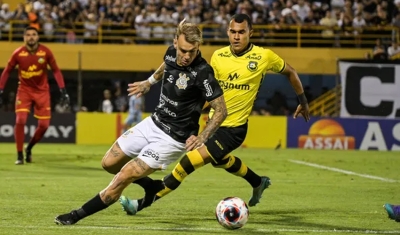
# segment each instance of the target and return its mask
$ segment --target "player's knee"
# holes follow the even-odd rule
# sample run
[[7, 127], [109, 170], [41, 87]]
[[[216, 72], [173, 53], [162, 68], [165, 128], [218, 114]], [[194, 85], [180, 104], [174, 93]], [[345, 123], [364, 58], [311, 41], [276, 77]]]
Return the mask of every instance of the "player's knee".
[[47, 130], [50, 124], [50, 119], [40, 119], [38, 122], [38, 128], [44, 129]]
[[226, 169], [230, 167], [234, 164], [235, 160], [235, 157], [232, 155], [229, 154], [220, 160], [216, 160], [218, 161], [216, 162], [213, 161], [211, 164], [213, 165], [213, 167]]
[[26, 112], [17, 112], [16, 115], [16, 125], [25, 125], [27, 121], [28, 113]]

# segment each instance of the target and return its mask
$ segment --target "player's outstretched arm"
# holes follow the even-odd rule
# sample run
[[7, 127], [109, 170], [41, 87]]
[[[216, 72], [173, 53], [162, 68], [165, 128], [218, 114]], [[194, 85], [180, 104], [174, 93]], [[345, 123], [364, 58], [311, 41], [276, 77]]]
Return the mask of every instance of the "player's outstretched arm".
[[11, 72], [15, 67], [17, 64], [17, 51], [14, 52], [8, 62], [0, 77], [0, 92], [2, 92], [3, 91], [7, 81]]
[[11, 72], [15, 67], [17, 63], [16, 56], [16, 51], [15, 51], [8, 62], [6, 67], [3, 71], [0, 77], [0, 108], [2, 105], [2, 96], [4, 88]]
[[225, 101], [223, 95], [222, 95], [208, 103], [215, 110], [214, 114], [209, 120], [206, 125], [206, 126], [202, 132], [197, 136], [193, 135], [189, 137], [186, 141], [186, 150], [189, 151], [194, 150], [194, 149], [199, 147], [218, 129], [223, 122], [227, 116], [227, 111]]
[[309, 113], [309, 108], [307, 99], [304, 93], [304, 90], [300, 79], [297, 73], [294, 68], [287, 63], [286, 62], [284, 70], [280, 73], [287, 76], [298, 97], [300, 104], [297, 108], [294, 114], [294, 118], [296, 118], [300, 113], [304, 117], [305, 121], [309, 121], [310, 118]]
[[154, 72], [154, 74], [144, 81], [128, 84], [128, 88], [127, 91], [129, 92], [128, 96], [132, 96], [135, 95], [139, 98], [145, 94], [149, 91], [151, 86], [162, 80], [164, 73], [165, 67], [165, 63], [163, 62], [159, 68]]

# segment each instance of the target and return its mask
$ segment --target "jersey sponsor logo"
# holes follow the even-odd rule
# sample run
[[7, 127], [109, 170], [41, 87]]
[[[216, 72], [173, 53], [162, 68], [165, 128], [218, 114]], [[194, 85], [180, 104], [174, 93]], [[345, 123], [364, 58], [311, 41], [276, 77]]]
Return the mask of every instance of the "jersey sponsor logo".
[[206, 90], [206, 97], [211, 97], [213, 95], [213, 91], [211, 86], [208, 82], [208, 80], [204, 80], [203, 84]]
[[227, 51], [223, 52], [225, 53], [219, 53], [218, 56], [221, 57], [230, 57], [233, 55]]
[[167, 79], [168, 82], [173, 83], [174, 79], [175, 78], [171, 75], [169, 75], [169, 77]]
[[21, 52], [17, 55], [23, 57], [24, 57], [28, 56], [28, 52], [24, 51]]
[[171, 110], [168, 109], [168, 107], [162, 107], [162, 110], [170, 116], [173, 117], [177, 117], [176, 113], [171, 111]]
[[45, 56], [46, 54], [46, 52], [42, 50], [40, 50], [35, 54], [38, 56]]
[[159, 159], [159, 153], [154, 150], [150, 149], [146, 149], [148, 150], [145, 150], [142, 154], [143, 157], [147, 157], [155, 159], [157, 162]]
[[43, 74], [43, 70], [41, 70], [35, 71], [39, 68], [36, 65], [32, 65], [28, 67], [28, 71], [22, 70], [21, 70], [20, 74], [21, 78], [25, 79], [29, 79], [33, 77], [40, 76]]
[[176, 85], [178, 88], [179, 89], [184, 89], [184, 91], [187, 87], [187, 81], [190, 80], [185, 73], [181, 73], [180, 72], [179, 77], [176, 81]]
[[255, 72], [258, 68], [258, 62], [254, 61], [249, 61], [249, 63], [247, 67], [248, 70], [252, 72]]
[[176, 62], [176, 57], [173, 57], [169, 55], [166, 55], [165, 60], [172, 62]]
[[241, 76], [239, 74], [235, 73], [233, 74], [229, 74], [228, 78], [231, 82], [232, 81], [239, 78]]
[[172, 100], [168, 97], [163, 94], [161, 94], [160, 98], [166, 102], [174, 106], [178, 106], [178, 102]]
[[219, 80], [219, 83], [222, 89], [226, 90], [230, 89], [243, 90], [250, 90], [250, 85], [246, 84], [237, 84], [229, 82], [227, 82]]
[[255, 53], [252, 54], [245, 57], [247, 59], [257, 60], [261, 60], [262, 56], [258, 55]]
[[165, 131], [169, 133], [171, 132], [171, 128], [167, 125], [165, 123], [161, 122], [159, 117], [158, 117], [157, 113], [153, 113], [153, 115], [152, 115], [157, 123], [159, 123]]

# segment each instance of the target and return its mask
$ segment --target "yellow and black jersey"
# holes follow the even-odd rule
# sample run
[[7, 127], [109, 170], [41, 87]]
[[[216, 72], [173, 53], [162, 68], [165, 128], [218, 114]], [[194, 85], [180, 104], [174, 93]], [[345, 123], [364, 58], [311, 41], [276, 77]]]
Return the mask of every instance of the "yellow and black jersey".
[[[213, 67], [215, 75], [224, 93], [224, 96], [228, 113], [227, 117], [221, 126], [226, 127], [235, 127], [245, 124], [251, 112], [259, 89], [265, 76], [267, 71], [279, 73], [285, 69], [285, 61], [271, 50], [260, 47], [254, 45], [250, 45], [249, 49], [244, 52], [240, 55], [236, 55], [231, 52], [230, 46], [225, 47], [215, 51], [211, 59], [211, 66]], [[210, 111], [210, 118], [214, 112], [212, 108]]]

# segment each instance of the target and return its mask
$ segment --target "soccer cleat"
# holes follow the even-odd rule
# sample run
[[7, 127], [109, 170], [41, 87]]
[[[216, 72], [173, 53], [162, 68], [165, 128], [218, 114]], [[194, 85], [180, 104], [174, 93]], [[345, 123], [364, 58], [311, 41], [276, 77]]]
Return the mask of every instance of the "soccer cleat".
[[23, 159], [24, 157], [22, 151], [20, 152], [18, 152], [17, 159], [15, 163], [15, 165], [23, 165], [24, 163], [24, 159]]
[[32, 163], [32, 154], [31, 149], [25, 148], [25, 155], [26, 153], [25, 161], [28, 163]]
[[64, 214], [57, 216], [54, 220], [54, 222], [58, 225], [72, 225], [76, 223], [80, 220], [76, 211], [74, 210], [69, 213]]
[[135, 215], [137, 213], [139, 204], [138, 205], [138, 200], [131, 200], [128, 198], [124, 196], [121, 196], [119, 199], [120, 204], [122, 205], [122, 209], [126, 212], [127, 215]]
[[383, 206], [387, 213], [389, 218], [392, 220], [395, 220], [396, 222], [400, 222], [400, 205], [392, 205], [387, 203]]
[[261, 179], [261, 184], [257, 188], [253, 188], [253, 192], [252, 196], [249, 201], [248, 205], [251, 207], [254, 206], [259, 203], [260, 200], [262, 196], [264, 190], [269, 187], [270, 184], [271, 186], [270, 180], [271, 179], [265, 176], [262, 176]]

